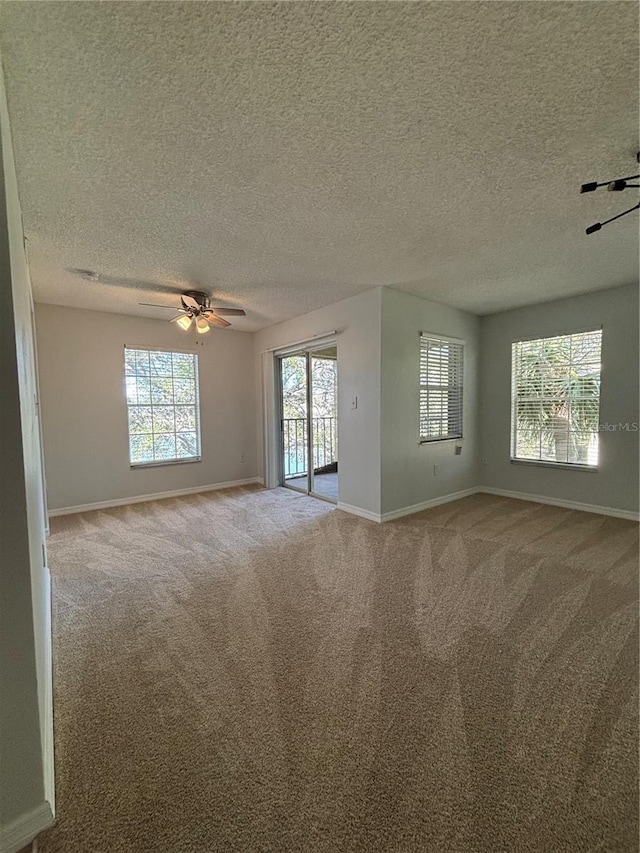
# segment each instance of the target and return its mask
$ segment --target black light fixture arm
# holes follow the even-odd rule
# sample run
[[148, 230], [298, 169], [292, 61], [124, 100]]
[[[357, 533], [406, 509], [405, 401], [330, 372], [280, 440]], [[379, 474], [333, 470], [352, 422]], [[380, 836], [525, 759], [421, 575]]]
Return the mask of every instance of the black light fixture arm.
[[628, 209], [613, 217], [602, 222], [595, 223], [594, 225], [588, 227], [585, 233], [588, 235], [595, 232], [600, 230], [603, 226], [632, 212], [636, 210], [640, 209], [640, 202], [634, 206]]
[[[603, 182], [592, 182], [581, 185], [581, 193], [593, 192], [600, 187], [606, 186], [608, 191], [613, 192], [619, 192], [631, 188], [640, 188], [640, 184], [630, 184], [629, 182], [640, 178], [639, 174], [634, 175]], [[634, 206], [602, 222], [595, 223], [587, 228], [585, 233], [589, 235], [598, 231], [605, 225], [618, 219], [636, 210], [640, 209], [640, 202]], [[636, 155], [636, 159], [640, 164], [640, 150]]]
[[599, 182], [592, 182], [581, 185], [580, 193], [584, 193], [593, 192], [598, 188], [606, 186], [610, 190], [614, 190], [618, 191], [631, 186], [626, 183], [627, 181], [639, 179], [640, 175], [634, 175], [609, 181]]

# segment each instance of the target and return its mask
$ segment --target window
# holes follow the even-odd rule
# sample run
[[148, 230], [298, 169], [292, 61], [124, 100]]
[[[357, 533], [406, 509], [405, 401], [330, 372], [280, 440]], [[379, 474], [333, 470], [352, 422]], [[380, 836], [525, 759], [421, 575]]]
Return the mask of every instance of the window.
[[511, 459], [593, 467], [598, 464], [598, 434], [601, 366], [601, 330], [515, 342], [512, 345], [512, 398]]
[[129, 426], [129, 453], [131, 466], [200, 460], [199, 394], [198, 389], [198, 356], [194, 353], [146, 350], [126, 347], [125, 352], [125, 376]]
[[419, 436], [421, 442], [461, 438], [463, 433], [463, 351], [464, 347], [463, 342], [433, 337], [421, 332], [420, 341], [420, 367]]

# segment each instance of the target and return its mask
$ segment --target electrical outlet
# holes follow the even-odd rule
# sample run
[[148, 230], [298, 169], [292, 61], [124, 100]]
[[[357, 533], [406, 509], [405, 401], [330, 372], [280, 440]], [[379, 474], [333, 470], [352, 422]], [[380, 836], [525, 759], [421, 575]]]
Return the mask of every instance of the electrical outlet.
[[358, 408], [358, 399], [357, 395], [354, 395], [351, 400], [351, 409], [355, 409], [354, 410]]
[[240, 463], [246, 463], [246, 454], [242, 453], [241, 455], [240, 453]]
[[462, 453], [462, 446], [463, 445], [459, 444], [455, 446], [455, 455], [461, 455]]
[[434, 464], [433, 467], [433, 472], [434, 476], [437, 476], [439, 471], [439, 466], [436, 464]]

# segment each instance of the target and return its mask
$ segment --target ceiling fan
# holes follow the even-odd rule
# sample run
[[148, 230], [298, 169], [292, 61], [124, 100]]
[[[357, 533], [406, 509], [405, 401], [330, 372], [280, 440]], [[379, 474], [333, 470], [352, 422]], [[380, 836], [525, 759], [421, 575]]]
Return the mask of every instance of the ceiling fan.
[[235, 316], [245, 316], [246, 312], [242, 309], [217, 307], [211, 307], [209, 298], [205, 292], [189, 290], [184, 292], [180, 297], [181, 306], [174, 308], [170, 306], [148, 303], [138, 303], [142, 305], [179, 311], [177, 316], [172, 318], [169, 322], [176, 322], [178, 326], [187, 332], [194, 322], [197, 333], [203, 334], [208, 333], [211, 324], [224, 328], [228, 327], [232, 324], [223, 319], [220, 315]]

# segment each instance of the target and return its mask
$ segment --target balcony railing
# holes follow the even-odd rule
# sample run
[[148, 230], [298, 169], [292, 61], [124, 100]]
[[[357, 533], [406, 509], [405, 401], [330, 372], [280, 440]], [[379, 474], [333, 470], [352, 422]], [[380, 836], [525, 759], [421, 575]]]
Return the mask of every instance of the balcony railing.
[[[284, 459], [285, 478], [302, 476], [307, 473], [308, 445], [306, 422], [306, 418], [284, 418], [283, 423]], [[336, 463], [338, 459], [337, 452], [337, 417], [318, 417], [312, 419], [313, 445], [313, 461], [314, 471]]]

